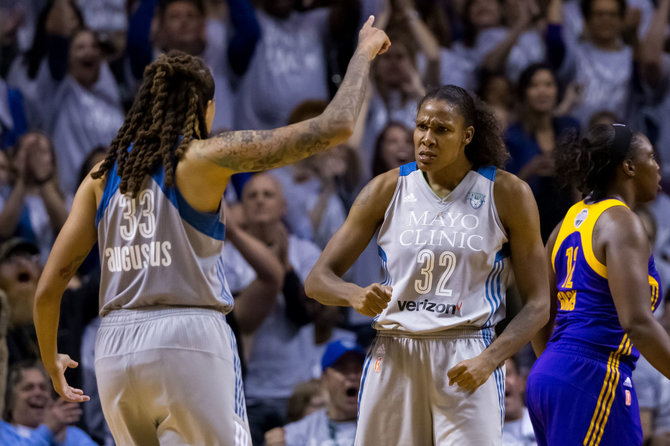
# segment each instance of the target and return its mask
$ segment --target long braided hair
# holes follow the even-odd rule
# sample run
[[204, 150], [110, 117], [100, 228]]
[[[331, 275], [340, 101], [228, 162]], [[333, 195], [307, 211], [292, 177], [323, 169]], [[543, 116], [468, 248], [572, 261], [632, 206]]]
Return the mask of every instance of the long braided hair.
[[170, 188], [174, 183], [175, 167], [192, 140], [208, 136], [205, 115], [208, 100], [213, 99], [214, 85], [212, 75], [201, 59], [178, 51], [172, 51], [167, 54], [162, 55], [145, 69], [141, 86], [120, 130], [110, 145], [109, 153], [97, 171], [91, 174], [94, 179], [104, 176], [117, 162], [117, 172], [121, 179], [119, 187], [121, 193], [134, 197], [139, 191], [146, 176], [152, 174], [160, 164], [165, 170], [165, 185]]

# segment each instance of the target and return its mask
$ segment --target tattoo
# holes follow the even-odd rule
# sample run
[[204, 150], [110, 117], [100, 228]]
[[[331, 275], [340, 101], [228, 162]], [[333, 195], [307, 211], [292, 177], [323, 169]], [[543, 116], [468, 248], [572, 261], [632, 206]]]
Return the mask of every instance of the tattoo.
[[60, 277], [64, 280], [68, 280], [72, 278], [83, 261], [87, 257], [87, 253], [76, 257], [66, 266], [60, 269], [59, 272]]
[[331, 147], [342, 140], [344, 136], [352, 131], [363, 103], [371, 59], [365, 54], [357, 51], [352, 58], [343, 82], [334, 98], [320, 117], [304, 122], [274, 130], [256, 130], [230, 131], [204, 141], [195, 147], [195, 155], [238, 172], [264, 170], [295, 162]]

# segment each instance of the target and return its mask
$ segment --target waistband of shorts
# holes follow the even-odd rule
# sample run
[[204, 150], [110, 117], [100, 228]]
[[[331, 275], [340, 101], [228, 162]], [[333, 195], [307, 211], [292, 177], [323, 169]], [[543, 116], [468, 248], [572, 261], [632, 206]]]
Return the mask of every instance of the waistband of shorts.
[[482, 328], [476, 328], [465, 328], [451, 329], [433, 332], [421, 333], [417, 333], [393, 330], [377, 330], [377, 336], [384, 337], [402, 338], [423, 339], [462, 339], [464, 338], [479, 339], [491, 341], [496, 337], [494, 327]]
[[122, 309], [112, 310], [101, 319], [101, 326], [122, 325], [132, 324], [142, 322], [167, 318], [196, 315], [194, 316], [211, 316], [225, 320], [225, 315], [220, 311], [214, 309], [202, 307], [185, 307], [163, 306], [152, 307], [133, 309]]
[[[611, 354], [616, 352], [608, 348], [584, 343], [580, 343], [576, 341], [561, 341], [548, 344], [546, 351], [551, 352], [563, 353], [573, 355], [578, 355], [586, 358], [595, 360], [601, 363], [609, 363]], [[621, 355], [619, 358], [619, 365], [624, 367], [629, 373], [634, 369], [634, 364], [630, 357], [626, 355]]]

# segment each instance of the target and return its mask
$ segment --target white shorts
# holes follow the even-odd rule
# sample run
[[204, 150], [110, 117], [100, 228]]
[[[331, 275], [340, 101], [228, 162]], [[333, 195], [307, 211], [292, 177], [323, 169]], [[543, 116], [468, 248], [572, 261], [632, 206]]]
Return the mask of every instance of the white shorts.
[[95, 370], [103, 412], [117, 445], [204, 445], [251, 446], [241, 375], [241, 367], [233, 334], [222, 313], [213, 310], [194, 308], [163, 308], [159, 309], [113, 311], [103, 318], [96, 338], [95, 353]]
[[499, 446], [502, 442], [502, 427], [504, 420], [504, 390], [505, 376], [504, 365], [496, 370], [486, 382], [472, 393], [463, 390], [456, 385], [450, 386], [447, 371], [461, 361], [477, 356], [488, 346], [493, 337], [493, 330], [451, 330], [446, 333], [428, 337], [410, 337], [387, 335], [380, 331], [366, 358], [359, 397], [359, 415], [355, 446], [384, 445], [422, 446], [437, 445]]

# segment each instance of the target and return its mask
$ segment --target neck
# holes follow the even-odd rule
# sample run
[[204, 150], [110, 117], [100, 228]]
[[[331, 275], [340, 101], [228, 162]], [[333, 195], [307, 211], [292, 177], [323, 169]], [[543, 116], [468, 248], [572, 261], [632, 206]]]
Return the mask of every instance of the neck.
[[329, 404], [327, 410], [327, 415], [329, 420], [339, 422], [356, 421], [356, 413], [351, 414], [344, 410], [337, 408], [331, 404]]
[[622, 184], [614, 182], [601, 194], [594, 194], [593, 197], [596, 200], [600, 201], [606, 199], [616, 199], [621, 201], [625, 203], [628, 207], [632, 209], [635, 207], [636, 203], [635, 195], [631, 187], [629, 187], [626, 183]]
[[525, 115], [527, 126], [532, 130], [536, 132], [539, 131], [553, 129], [552, 120], [552, 114], [549, 112], [540, 112], [528, 111]]
[[462, 156], [453, 163], [446, 167], [438, 171], [432, 172], [424, 172], [424, 176], [431, 188], [438, 196], [443, 197], [449, 194], [463, 179], [472, 168], [472, 164], [462, 152]]
[[590, 38], [591, 41], [598, 49], [606, 51], [616, 51], [620, 49], [621, 45], [619, 39], [598, 39]]

